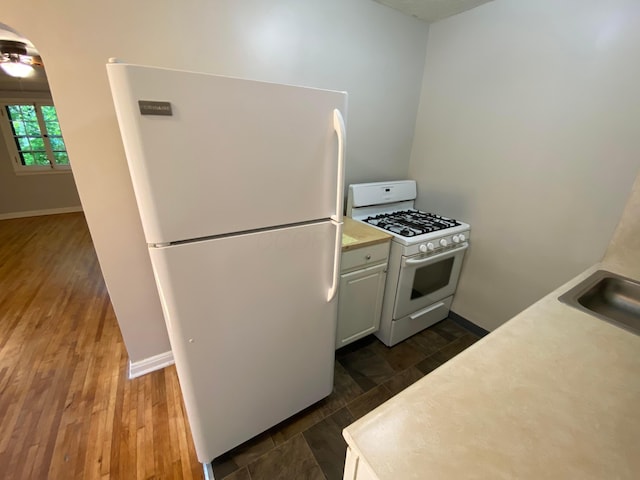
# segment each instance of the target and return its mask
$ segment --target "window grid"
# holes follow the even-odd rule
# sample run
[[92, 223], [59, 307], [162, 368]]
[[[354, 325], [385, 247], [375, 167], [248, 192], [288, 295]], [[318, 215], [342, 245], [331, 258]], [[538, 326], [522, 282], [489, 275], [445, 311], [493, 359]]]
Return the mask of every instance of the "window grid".
[[7, 117], [11, 136], [16, 149], [16, 163], [19, 169], [26, 171], [32, 169], [41, 170], [44, 166], [53, 169], [58, 168], [69, 169], [69, 159], [64, 140], [60, 128], [57, 113], [53, 105], [28, 104], [4, 104], [4, 112]]

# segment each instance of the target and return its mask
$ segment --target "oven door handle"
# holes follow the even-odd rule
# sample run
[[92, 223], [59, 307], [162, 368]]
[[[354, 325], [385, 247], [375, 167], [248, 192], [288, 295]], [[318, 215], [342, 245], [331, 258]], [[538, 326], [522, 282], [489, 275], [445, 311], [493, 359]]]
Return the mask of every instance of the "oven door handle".
[[449, 250], [430, 257], [422, 258], [417, 260], [408, 258], [403, 260], [403, 266], [412, 266], [425, 265], [432, 262], [459, 252], [466, 250], [468, 247], [468, 242], [460, 245], [454, 249]]

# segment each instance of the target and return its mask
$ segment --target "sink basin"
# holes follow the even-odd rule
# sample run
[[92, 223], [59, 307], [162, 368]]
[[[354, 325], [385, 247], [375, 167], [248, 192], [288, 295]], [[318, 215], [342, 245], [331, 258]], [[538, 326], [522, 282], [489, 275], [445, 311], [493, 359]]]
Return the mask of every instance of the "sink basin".
[[603, 270], [599, 270], [559, 297], [559, 301], [609, 322], [634, 333], [640, 335], [640, 282]]

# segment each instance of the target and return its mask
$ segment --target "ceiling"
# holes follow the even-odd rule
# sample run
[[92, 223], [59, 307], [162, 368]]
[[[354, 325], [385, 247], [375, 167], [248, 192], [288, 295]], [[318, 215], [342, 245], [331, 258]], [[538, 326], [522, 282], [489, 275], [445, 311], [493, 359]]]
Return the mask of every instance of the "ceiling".
[[48, 82], [44, 68], [36, 67], [33, 74], [26, 78], [22, 78], [22, 79], [9, 76], [4, 71], [0, 70], [0, 91], [25, 92], [49, 92], [49, 87]]
[[374, 0], [389, 7], [420, 19], [429, 23], [431, 23], [476, 7], [482, 4], [487, 3], [492, 0]]
[[[44, 68], [35, 68], [34, 73], [29, 77], [22, 79], [12, 77], [8, 75], [0, 68], [0, 91], [7, 90], [22, 92], [45, 91], [49, 90], [48, 82]], [[27, 46], [27, 53], [30, 55], [39, 55], [32, 43], [7, 25], [0, 23], [0, 39], [12, 40], [24, 42]]]

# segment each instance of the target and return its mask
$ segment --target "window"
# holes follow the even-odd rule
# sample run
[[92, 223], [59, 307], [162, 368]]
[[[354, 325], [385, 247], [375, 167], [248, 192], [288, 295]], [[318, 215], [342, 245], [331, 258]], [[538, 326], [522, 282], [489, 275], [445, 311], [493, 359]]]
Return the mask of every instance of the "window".
[[1, 111], [2, 118], [0, 123], [6, 138], [10, 156], [13, 160], [14, 168], [17, 173], [32, 173], [70, 170], [69, 159], [61, 132], [55, 107], [51, 104], [39, 103], [16, 102], [14, 103], [3, 103]]

